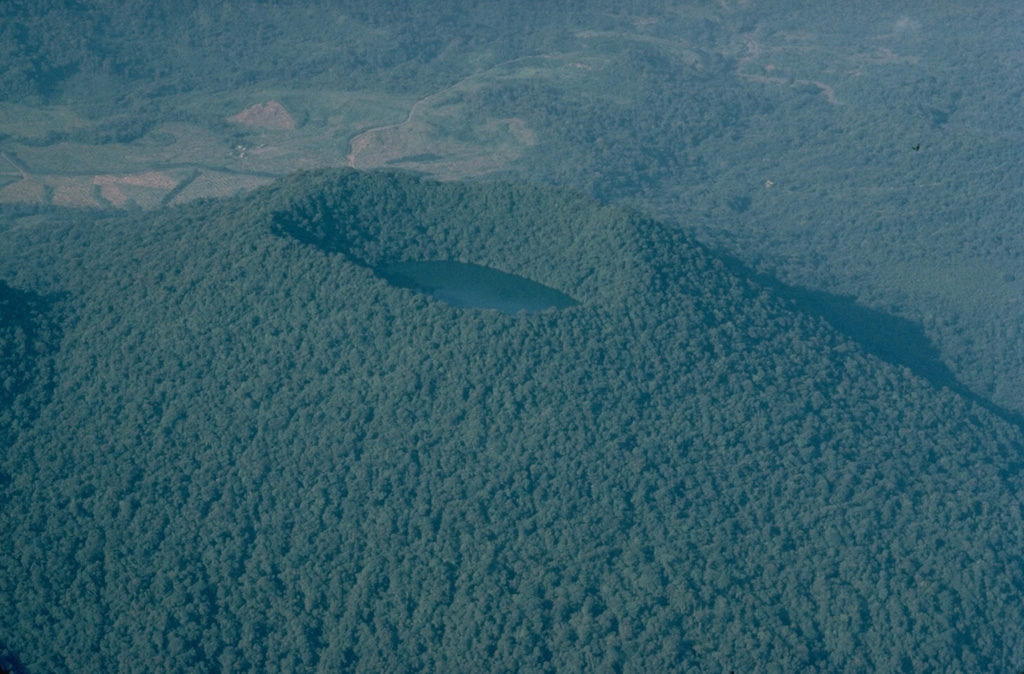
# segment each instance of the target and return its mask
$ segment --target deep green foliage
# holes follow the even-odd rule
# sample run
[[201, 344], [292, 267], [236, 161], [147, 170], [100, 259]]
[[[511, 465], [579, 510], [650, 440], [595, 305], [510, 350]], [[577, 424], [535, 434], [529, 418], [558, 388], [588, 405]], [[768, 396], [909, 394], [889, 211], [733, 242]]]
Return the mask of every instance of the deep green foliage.
[[[55, 361], [56, 389], [35, 423], [20, 432], [0, 465], [9, 476], [0, 528], [0, 604], [0, 631], [29, 671], [590, 671], [1011, 671], [1024, 661], [1024, 576], [1020, 432], [967, 400], [870, 356], [817, 318], [799, 312], [671, 227], [564, 192], [509, 184], [440, 184], [400, 175], [332, 171], [300, 174], [243, 198], [190, 205], [144, 216], [3, 232], [0, 273], [28, 292], [69, 294], [59, 302], [63, 340]], [[459, 309], [383, 282], [370, 268], [388, 259], [454, 259], [522, 274], [570, 293], [581, 305], [533, 315]]]
[[[791, 283], [854, 297], [859, 305], [911, 321], [937, 345], [944, 365], [979, 397], [1024, 414], [1024, 351], [1015, 337], [1024, 318], [1018, 215], [1023, 210], [1021, 101], [1020, 10], [1011, 0], [978, 3], [936, 2], [913, 8], [874, 1], [836, 9], [796, 0], [781, 3], [697, 2], [475, 2], [468, 0], [393, 2], [291, 0], [283, 2], [9, 0], [0, 4], [0, 94], [5, 102], [53, 104], [60, 129], [21, 124], [0, 133], [10, 163], [25, 146], [60, 143], [131, 143], [161, 123], [187, 121], [214, 132], [224, 151], [264, 142], [223, 121], [247, 106], [276, 96], [302, 125], [318, 129], [345, 118], [309, 150], [319, 165], [344, 163], [352, 137], [366, 128], [401, 121], [401, 104], [441, 140], [463, 140], [495, 120], [517, 119], [536, 141], [499, 169], [504, 177], [573, 187], [607, 202], [634, 206]], [[222, 171], [193, 157], [175, 156], [175, 165]], [[77, 158], [48, 165], [59, 173], [80, 171]], [[450, 105], [431, 118], [429, 101], [448, 96]], [[361, 107], [378, 98], [388, 99], [374, 117]], [[441, 156], [431, 147], [394, 160]], [[52, 199], [59, 190], [48, 184], [32, 198]], [[360, 111], [338, 110], [342, 99]], [[19, 179], [10, 170], [0, 183]]]
[[[47, 360], [59, 340], [59, 335], [48, 312], [52, 301], [33, 293], [21, 291], [0, 280], [0, 446], [6, 446], [13, 438], [11, 434], [21, 425], [32, 422], [36, 408], [24, 399], [26, 393], [35, 385], [44, 400], [52, 384]], [[0, 488], [7, 479], [6, 474], [0, 471]]]

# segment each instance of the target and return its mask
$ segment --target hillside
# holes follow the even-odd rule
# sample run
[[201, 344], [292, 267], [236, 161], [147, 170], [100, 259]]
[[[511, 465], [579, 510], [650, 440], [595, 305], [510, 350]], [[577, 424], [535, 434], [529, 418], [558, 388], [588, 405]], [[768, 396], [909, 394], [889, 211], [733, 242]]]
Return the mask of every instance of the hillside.
[[873, 1], [840, 8], [797, 0], [774, 2], [661, 0], [474, 3], [456, 0], [386, 2], [293, 0], [283, 2], [7, 0], [0, 10], [0, 204], [44, 204], [65, 207], [151, 209], [246, 191], [298, 170], [339, 166], [417, 171], [445, 180], [496, 178], [573, 187], [608, 203], [635, 207], [790, 284], [849, 297], [860, 310], [911, 323], [932, 344], [941, 367], [975, 395], [1021, 418], [1024, 413], [1024, 281], [1019, 214], [1023, 211], [1024, 129], [1019, 109], [1024, 93], [1024, 8], [1015, 0], [968, 3], [940, 0], [922, 5]]
[[[1024, 528], [1020, 471], [1024, 440], [1018, 429], [964, 398], [881, 360], [727, 264], [674, 227], [567, 192], [512, 184], [438, 183], [406, 175], [330, 170], [298, 174], [244, 196], [135, 215], [34, 228], [29, 222], [0, 232], [0, 278], [39, 304], [60, 344], [38, 356], [53, 377], [33, 377], [16, 393], [24, 420], [0, 462], [0, 605], [0, 664], [26, 672], [281, 671], [704, 671], [819, 672], [1014, 671], [1024, 666]], [[398, 261], [451, 260], [511, 273], [568, 295], [577, 304], [531, 313], [458, 308], [428, 294], [390, 285], [381, 270]]]

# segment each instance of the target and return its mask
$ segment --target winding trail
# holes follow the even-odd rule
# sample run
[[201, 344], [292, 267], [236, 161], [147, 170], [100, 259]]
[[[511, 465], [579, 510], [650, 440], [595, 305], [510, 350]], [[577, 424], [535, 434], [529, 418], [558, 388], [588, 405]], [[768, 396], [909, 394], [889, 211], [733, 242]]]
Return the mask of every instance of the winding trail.
[[23, 166], [20, 165], [16, 162], [5, 152], [0, 152], [0, 156], [5, 160], [21, 175], [22, 179], [28, 179], [30, 176]]
[[737, 59], [735, 71], [736, 75], [746, 80], [769, 84], [777, 84], [791, 87], [796, 84], [807, 85], [812, 85], [818, 88], [824, 96], [827, 102], [833, 105], [844, 105], [838, 99], [832, 86], [816, 80], [802, 79], [795, 79], [791, 80], [784, 78], [765, 75], [758, 75], [744, 72], [744, 67], [750, 62], [762, 55], [764, 50], [754, 33], [747, 33], [742, 35], [743, 42], [747, 53]]
[[438, 91], [430, 93], [415, 101], [402, 121], [379, 126], [372, 127], [361, 132], [352, 138], [349, 143], [350, 151], [346, 158], [346, 166], [354, 168], [358, 154], [367, 148], [370, 144], [374, 135], [393, 129], [397, 129], [410, 123], [416, 114], [419, 107], [430, 100], [444, 95], [460, 87], [473, 80], [478, 79], [499, 68], [520, 61], [535, 59], [553, 59], [557, 57], [565, 57], [569, 54], [556, 55], [552, 54], [543, 54], [525, 56], [507, 60], [495, 64], [483, 70], [467, 76]]

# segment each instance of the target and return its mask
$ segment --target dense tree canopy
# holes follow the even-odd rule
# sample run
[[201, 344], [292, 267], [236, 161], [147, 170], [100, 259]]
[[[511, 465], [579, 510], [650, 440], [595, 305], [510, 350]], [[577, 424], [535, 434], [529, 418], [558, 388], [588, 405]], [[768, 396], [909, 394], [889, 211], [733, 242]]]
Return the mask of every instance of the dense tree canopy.
[[[604, 201], [634, 206], [793, 284], [851, 296], [862, 306], [912, 321], [934, 342], [944, 365], [977, 396], [1024, 415], [1024, 350], [1017, 336], [1024, 318], [1018, 214], [1023, 211], [1022, 168], [1020, 10], [1013, 0], [966, 4], [947, 0], [913, 8], [879, 1], [826, 10], [802, 0], [773, 3], [660, 0], [484, 3], [465, 0], [410, 2], [289, 0], [285, 2], [7, 0], [0, 4], [0, 188], [0, 200], [155, 206], [195, 196], [224, 195], [302, 167], [351, 164], [361, 168], [399, 166], [476, 176], [486, 174], [574, 187]], [[266, 144], [264, 130], [226, 122], [249, 105], [282, 101], [298, 129], [273, 138], [283, 146], [260, 157], [246, 150]], [[111, 173], [168, 170], [162, 195], [109, 194]], [[370, 141], [372, 151], [358, 158], [353, 142]]]
[[[18, 396], [38, 402], [34, 418], [20, 425], [3, 457], [0, 600], [0, 639], [30, 671], [374, 671], [1011, 671], [1024, 663], [1024, 527], [1020, 498], [1021, 432], [968, 400], [873, 357], [816, 317], [801, 313], [673, 228], [570, 193], [512, 184], [437, 183], [405, 175], [327, 171], [299, 174], [248, 196], [129, 217], [3, 231], [0, 273], [19, 292], [51, 297], [60, 347], [39, 356], [55, 372], [48, 386], [35, 376]], [[374, 267], [399, 259], [450, 259], [493, 267], [543, 282], [580, 300], [577, 306], [529, 315], [458, 308], [385, 282]], [[4, 354], [22, 342], [4, 327]]]

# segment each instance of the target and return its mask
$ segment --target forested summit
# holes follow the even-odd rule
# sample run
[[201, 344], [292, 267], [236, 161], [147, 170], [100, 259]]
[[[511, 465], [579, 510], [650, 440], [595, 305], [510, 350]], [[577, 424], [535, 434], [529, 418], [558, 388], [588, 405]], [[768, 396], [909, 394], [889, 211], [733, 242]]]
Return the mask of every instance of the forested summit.
[[[236, 199], [196, 203], [147, 215], [0, 232], [0, 275], [23, 291], [58, 297], [60, 348], [46, 357], [55, 374], [48, 398], [34, 385], [21, 394], [40, 401], [38, 418], [18, 432], [0, 462], [4, 474], [0, 590], [0, 638], [28, 672], [221, 670], [432, 671], [1014, 671], [1024, 662], [1024, 576], [1020, 432], [967, 400], [872, 357], [814, 317], [800, 314], [678, 232], [644, 217], [560, 191], [507, 184], [437, 183], [407, 175], [327, 171], [302, 174]], [[578, 305], [534, 314], [462, 309], [390, 284], [375, 271], [387, 262], [419, 259], [455, 260], [521, 275], [569, 293]]]
[[[713, 262], [700, 247], [678, 231], [657, 226], [631, 210], [598, 206], [594, 201], [573, 192], [525, 185], [442, 183], [399, 173], [363, 173], [350, 170], [328, 170], [296, 174], [271, 192], [271, 200], [284, 202], [273, 210], [271, 230], [341, 257], [358, 266], [375, 271], [398, 261], [438, 259], [453, 260], [495, 268], [547, 283], [589, 303], [632, 302], [641, 294], [667, 282], [703, 283], [694, 275]], [[666, 259], [655, 262], [655, 252]]]

